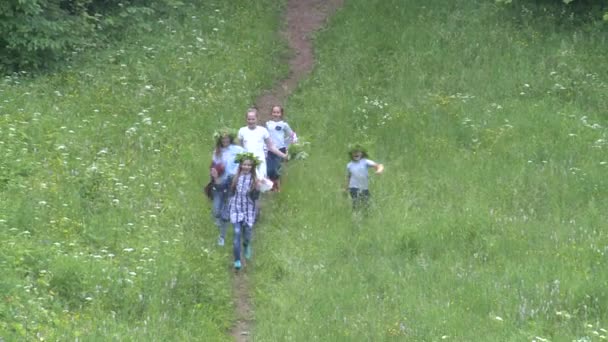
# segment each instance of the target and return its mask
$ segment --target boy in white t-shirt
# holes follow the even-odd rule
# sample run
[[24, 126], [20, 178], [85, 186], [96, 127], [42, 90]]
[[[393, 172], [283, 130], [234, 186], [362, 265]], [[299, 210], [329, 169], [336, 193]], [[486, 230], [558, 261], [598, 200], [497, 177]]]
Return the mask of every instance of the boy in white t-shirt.
[[258, 178], [267, 178], [267, 173], [266, 164], [265, 162], [266, 158], [264, 148], [266, 145], [267, 150], [277, 155], [282, 158], [287, 158], [287, 154], [276, 148], [271, 139], [268, 131], [265, 127], [257, 125], [258, 116], [256, 108], [250, 108], [247, 112], [246, 116], [247, 122], [247, 126], [240, 128], [238, 132], [238, 137], [240, 144], [244, 147], [247, 152], [252, 152], [255, 156], [259, 158], [261, 162], [256, 169]]

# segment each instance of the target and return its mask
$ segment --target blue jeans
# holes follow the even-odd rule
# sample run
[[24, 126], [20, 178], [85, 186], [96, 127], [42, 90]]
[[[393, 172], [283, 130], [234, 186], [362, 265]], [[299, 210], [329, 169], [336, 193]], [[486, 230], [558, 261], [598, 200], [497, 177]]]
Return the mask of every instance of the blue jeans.
[[[281, 168], [283, 159], [277, 155], [269, 151], [266, 158], [267, 170], [267, 174], [269, 179], [274, 180], [281, 178], [280, 177]], [[284, 148], [281, 148], [280, 151], [286, 153], [288, 149]]]
[[251, 243], [252, 233], [252, 227], [243, 222], [233, 223], [234, 231], [234, 235], [233, 250], [235, 261], [241, 260], [241, 234], [244, 229], [243, 236], [243, 245], [246, 246]]
[[215, 184], [213, 190], [213, 208], [212, 213], [215, 221], [215, 225], [219, 228], [220, 232], [220, 237], [225, 238], [228, 224], [228, 217], [227, 217], [229, 194], [230, 178], [226, 182], [219, 184]]

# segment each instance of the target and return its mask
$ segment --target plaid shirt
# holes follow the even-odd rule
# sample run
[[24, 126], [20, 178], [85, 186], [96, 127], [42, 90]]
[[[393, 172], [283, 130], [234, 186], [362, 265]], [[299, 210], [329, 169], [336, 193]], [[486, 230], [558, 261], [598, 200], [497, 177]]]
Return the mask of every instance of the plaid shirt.
[[237, 181], [236, 188], [234, 195], [230, 198], [228, 207], [231, 224], [242, 222], [252, 227], [255, 220], [255, 204], [248, 194], [252, 186], [253, 179], [251, 174], [241, 174]]

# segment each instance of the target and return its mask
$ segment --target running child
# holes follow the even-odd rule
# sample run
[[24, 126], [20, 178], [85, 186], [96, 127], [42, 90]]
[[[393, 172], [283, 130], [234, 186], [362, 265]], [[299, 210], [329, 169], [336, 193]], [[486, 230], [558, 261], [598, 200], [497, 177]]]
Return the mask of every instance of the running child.
[[369, 182], [368, 177], [368, 168], [374, 168], [376, 174], [381, 174], [384, 170], [384, 166], [371, 160], [367, 159], [368, 155], [365, 148], [358, 144], [350, 148], [348, 153], [350, 160], [346, 167], [347, 171], [346, 186], [345, 190], [349, 191], [353, 204], [353, 209], [357, 211], [362, 210], [368, 210], [370, 194], [368, 186]]
[[229, 220], [228, 206], [229, 190], [232, 180], [238, 169], [239, 164], [236, 161], [237, 154], [245, 151], [240, 145], [233, 144], [236, 136], [235, 132], [228, 128], [224, 128], [215, 132], [213, 136], [215, 143], [215, 149], [212, 158], [212, 165], [210, 170], [210, 174], [213, 181], [212, 195], [213, 205], [212, 213], [215, 220], [215, 224], [218, 228], [220, 233], [217, 242], [219, 246], [224, 246], [225, 242], [226, 232]]
[[[284, 108], [278, 105], [272, 106], [271, 115], [272, 119], [266, 122], [266, 126], [269, 132], [272, 141], [275, 147], [284, 154], [286, 154], [288, 145], [291, 143], [293, 132], [288, 123], [284, 121]], [[281, 165], [283, 158], [269, 150], [266, 159], [267, 171], [268, 177], [273, 183], [273, 190], [280, 191], [280, 177]]]
[[265, 161], [265, 147], [269, 151], [274, 153], [282, 158], [287, 158], [287, 154], [280, 151], [275, 147], [271, 139], [268, 131], [265, 127], [257, 125], [258, 119], [258, 113], [256, 108], [249, 108], [246, 115], [247, 126], [240, 128], [238, 132], [238, 138], [241, 146], [243, 146], [247, 152], [253, 153], [259, 160], [259, 165], [257, 165], [257, 175], [261, 178], [266, 178], [267, 174], [267, 169]]
[[256, 168], [261, 161], [251, 152], [245, 152], [237, 155], [236, 160], [239, 164], [238, 171], [234, 177], [230, 186], [231, 194], [228, 206], [230, 220], [233, 225], [234, 231], [233, 254], [234, 252], [234, 267], [237, 271], [242, 267], [241, 260], [241, 237], [244, 250], [244, 255], [247, 260], [251, 259], [252, 251], [251, 243], [252, 241], [252, 232], [256, 214], [255, 202], [259, 196], [259, 189], [260, 181], [256, 174]]

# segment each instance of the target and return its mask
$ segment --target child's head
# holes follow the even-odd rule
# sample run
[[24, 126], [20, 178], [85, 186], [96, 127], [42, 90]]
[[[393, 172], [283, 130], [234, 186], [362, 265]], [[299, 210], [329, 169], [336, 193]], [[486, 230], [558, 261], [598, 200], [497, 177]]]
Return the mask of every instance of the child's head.
[[257, 125], [257, 109], [253, 107], [248, 109], [246, 114], [247, 126], [252, 129], [256, 129], [255, 128]]
[[271, 110], [271, 116], [274, 121], [279, 121], [283, 118], [284, 114], [284, 110], [282, 106], [278, 105], [274, 105]]
[[363, 158], [368, 158], [368, 154], [365, 147], [359, 144], [354, 144], [356, 145], [352, 145], [349, 147], [349, 151], [348, 153], [350, 160], [357, 161], [362, 159]]
[[256, 169], [260, 162], [260, 160], [253, 153], [249, 152], [238, 153], [235, 159], [236, 162], [239, 163], [239, 174], [245, 174], [252, 173], [253, 176], [256, 177]]
[[234, 138], [235, 140], [236, 135], [233, 130], [232, 130], [228, 128], [223, 128], [219, 130], [215, 132], [214, 131], [213, 137], [215, 141], [216, 148], [226, 147], [234, 143]]

